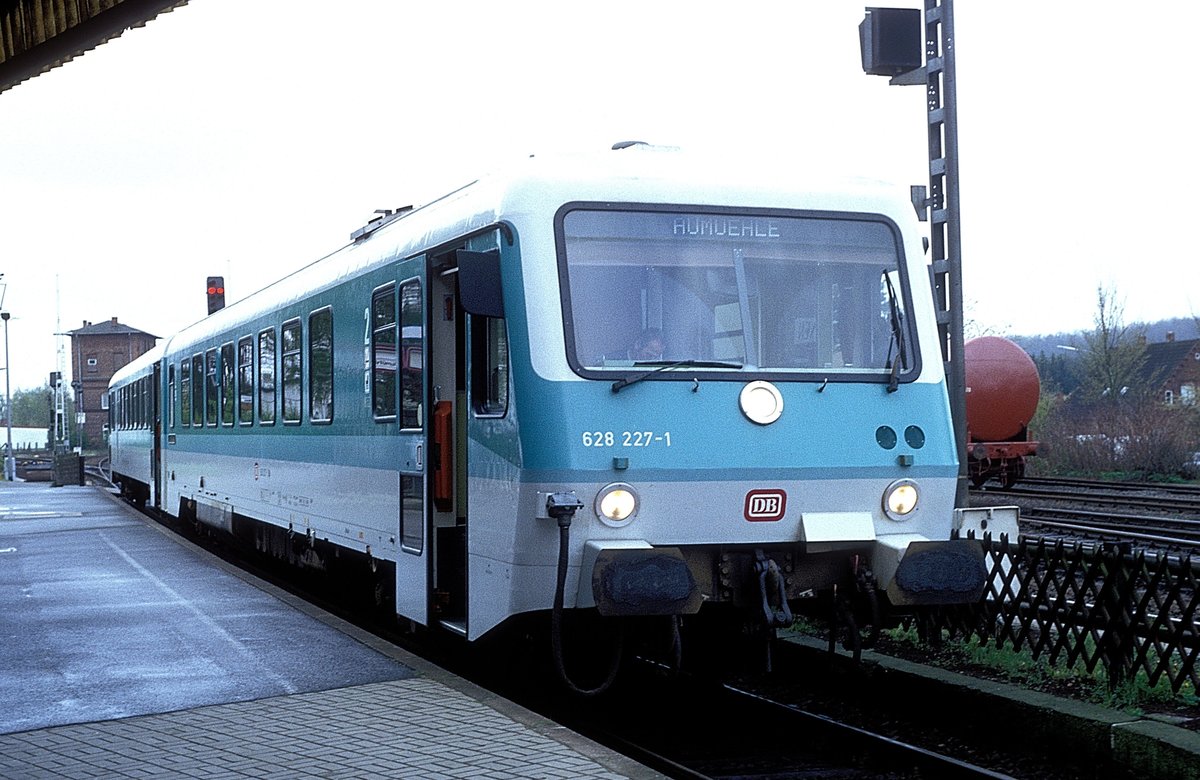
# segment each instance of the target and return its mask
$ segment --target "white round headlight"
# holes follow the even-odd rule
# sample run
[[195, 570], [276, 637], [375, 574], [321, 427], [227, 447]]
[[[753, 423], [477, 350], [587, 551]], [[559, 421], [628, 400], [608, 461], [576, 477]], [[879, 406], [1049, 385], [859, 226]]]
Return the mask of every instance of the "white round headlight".
[[621, 527], [631, 522], [636, 516], [638, 509], [638, 496], [633, 487], [625, 483], [612, 483], [603, 488], [597, 495], [594, 504], [594, 508], [598, 518], [607, 525], [614, 527]]
[[783, 411], [783, 398], [779, 390], [771, 383], [759, 380], [751, 382], [744, 386], [739, 396], [739, 404], [744, 415], [753, 422], [763, 425], [769, 424], [780, 418]]
[[883, 510], [889, 518], [899, 521], [907, 519], [916, 509], [919, 503], [919, 492], [915, 482], [908, 479], [903, 479], [892, 483], [885, 490], [883, 496]]

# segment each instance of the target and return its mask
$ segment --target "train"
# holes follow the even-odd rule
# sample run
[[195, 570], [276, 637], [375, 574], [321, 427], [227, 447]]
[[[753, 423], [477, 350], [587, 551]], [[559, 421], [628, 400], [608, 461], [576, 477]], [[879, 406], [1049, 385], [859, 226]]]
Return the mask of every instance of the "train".
[[1022, 348], [1011, 340], [997, 336], [982, 336], [966, 341], [963, 351], [966, 387], [968, 478], [977, 489], [995, 478], [1006, 489], [1013, 487], [1025, 474], [1027, 459], [1038, 454], [1039, 443], [1032, 437], [1029, 426], [1037, 410], [1040, 393], [1040, 380], [1036, 364]]
[[993, 513], [954, 506], [958, 463], [924, 247], [908, 190], [861, 179], [826, 179], [640, 144], [620, 144], [602, 153], [529, 158], [418, 207], [385, 214], [353, 233], [346, 246], [172, 335], [114, 375], [109, 390], [112, 476], [129, 498], [293, 564], [370, 578], [404, 625], [476, 642], [523, 618], [549, 627], [561, 662], [565, 617], [600, 625], [665, 626], [679, 642], [711, 641], [708, 626], [743, 625], [771, 634], [814, 594], [867, 592], [897, 610], [976, 601], [988, 577], [980, 538]]

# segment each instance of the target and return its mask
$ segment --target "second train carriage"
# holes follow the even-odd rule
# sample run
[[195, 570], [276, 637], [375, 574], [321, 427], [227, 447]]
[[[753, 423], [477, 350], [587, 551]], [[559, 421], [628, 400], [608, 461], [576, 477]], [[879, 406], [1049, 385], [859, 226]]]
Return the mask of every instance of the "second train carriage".
[[690, 614], [707, 604], [736, 604], [768, 626], [786, 622], [788, 601], [839, 584], [871, 579], [896, 604], [960, 603], [978, 599], [987, 577], [980, 545], [951, 534], [974, 519], [953, 505], [958, 467], [923, 247], [907, 194], [859, 181], [831, 186], [635, 146], [591, 159], [530, 159], [516, 172], [480, 180], [426, 206], [368, 224], [345, 248], [190, 326], [113, 379], [113, 402], [149, 376], [163, 399], [144, 435], [130, 436], [115, 422], [113, 467], [163, 510], [241, 535], [266, 551], [317, 566], [350, 553], [384, 575], [398, 615], [417, 624], [445, 626], [473, 640], [520, 613], [596, 607], [601, 615]]

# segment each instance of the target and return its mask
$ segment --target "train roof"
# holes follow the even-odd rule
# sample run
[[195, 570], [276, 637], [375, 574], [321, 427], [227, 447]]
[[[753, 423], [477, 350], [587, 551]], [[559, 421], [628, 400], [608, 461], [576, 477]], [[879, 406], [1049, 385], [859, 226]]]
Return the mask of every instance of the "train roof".
[[164, 349], [168, 353], [210, 340], [243, 322], [251, 321], [394, 259], [409, 256], [504, 221], [535, 213], [551, 214], [563, 203], [573, 201], [673, 203], [681, 205], [806, 209], [829, 211], [881, 213], [897, 220], [913, 218], [907, 189], [867, 179], [821, 177], [786, 165], [748, 162], [748, 155], [712, 156], [639, 144], [598, 154], [527, 158], [507, 168], [469, 183], [428, 204], [386, 216], [354, 234], [358, 239], [169, 337]]
[[166, 350], [165, 344], [159, 343], [119, 369], [114, 373], [109, 383], [110, 388], [124, 384], [131, 380], [152, 373], [153, 365], [164, 357]]

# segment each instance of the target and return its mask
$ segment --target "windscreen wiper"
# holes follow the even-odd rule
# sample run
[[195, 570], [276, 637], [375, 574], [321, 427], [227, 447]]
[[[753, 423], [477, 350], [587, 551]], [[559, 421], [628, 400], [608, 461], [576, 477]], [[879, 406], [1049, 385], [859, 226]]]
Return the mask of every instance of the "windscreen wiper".
[[657, 373], [683, 367], [714, 368], [741, 369], [743, 364], [731, 362], [689, 359], [664, 363], [660, 365], [661, 361], [635, 361], [634, 366], [656, 365], [656, 368], [616, 380], [611, 387], [612, 392], [616, 393], [625, 387], [641, 381]]
[[[908, 363], [902, 316], [897, 295], [889, 275], [885, 269], [883, 276], [885, 282], [889, 305], [889, 317], [892, 330], [892, 338], [889, 343], [888, 358], [888, 366], [890, 373], [887, 389], [889, 393], [897, 391], [899, 370], [902, 362], [906, 367]], [[892, 347], [893, 343], [898, 350], [894, 360], [892, 358]]]

